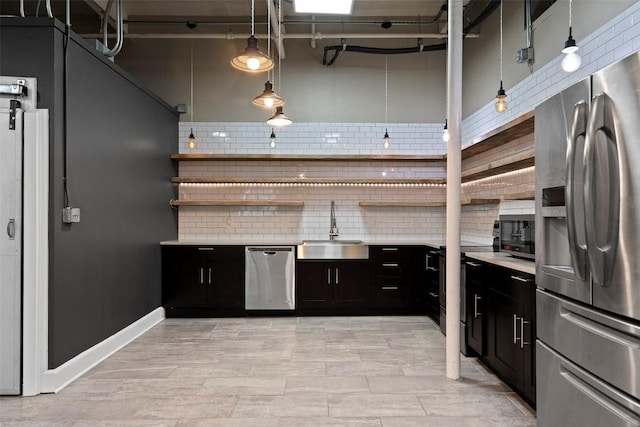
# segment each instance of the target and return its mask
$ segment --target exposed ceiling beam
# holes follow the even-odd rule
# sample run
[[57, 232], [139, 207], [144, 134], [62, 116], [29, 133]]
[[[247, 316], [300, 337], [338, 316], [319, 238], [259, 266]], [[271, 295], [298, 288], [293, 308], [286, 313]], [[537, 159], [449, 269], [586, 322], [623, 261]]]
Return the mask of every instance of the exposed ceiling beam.
[[[286, 53], [284, 49], [283, 39], [280, 35], [280, 30], [282, 30], [283, 35], [286, 31], [284, 25], [278, 26], [278, 11], [275, 4], [273, 0], [267, 0], [267, 5], [270, 10], [270, 18], [272, 30], [274, 37], [276, 41], [276, 48], [278, 55], [281, 59], [286, 59]], [[269, 2], [272, 2], [270, 9], [269, 7]]]

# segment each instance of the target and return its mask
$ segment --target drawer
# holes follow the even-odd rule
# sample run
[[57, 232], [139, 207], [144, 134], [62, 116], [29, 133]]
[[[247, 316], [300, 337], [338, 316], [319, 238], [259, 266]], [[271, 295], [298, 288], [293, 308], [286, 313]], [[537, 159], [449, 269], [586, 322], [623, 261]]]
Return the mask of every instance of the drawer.
[[385, 281], [374, 286], [372, 294], [372, 299], [374, 308], [400, 308], [404, 306], [404, 299], [403, 290], [401, 284], [391, 281]]
[[385, 278], [389, 277], [394, 278], [402, 278], [402, 264], [398, 261], [384, 261], [374, 263], [375, 272], [374, 277]]

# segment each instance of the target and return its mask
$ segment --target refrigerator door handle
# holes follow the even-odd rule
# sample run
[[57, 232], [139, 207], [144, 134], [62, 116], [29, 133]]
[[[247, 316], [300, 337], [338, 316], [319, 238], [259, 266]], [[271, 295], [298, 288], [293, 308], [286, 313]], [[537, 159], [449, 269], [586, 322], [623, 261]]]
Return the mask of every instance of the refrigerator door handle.
[[578, 138], [585, 138], [587, 127], [587, 106], [585, 101], [580, 101], [574, 106], [570, 140], [568, 141], [565, 172], [566, 174], [565, 199], [567, 215], [566, 219], [569, 244], [570, 257], [573, 265], [575, 277], [582, 281], [587, 280], [587, 249], [586, 242], [578, 242], [578, 226], [583, 237], [586, 233], [584, 219], [583, 206], [577, 206], [575, 177], [577, 164], [582, 164], [583, 158], [582, 159], [583, 152], [578, 150]]
[[[593, 96], [590, 118], [585, 142], [584, 163], [584, 172], [585, 180], [584, 191], [587, 249], [590, 269], [595, 283], [605, 287], [611, 278], [618, 242], [620, 207], [619, 144], [616, 133], [613, 103], [606, 94], [601, 93]], [[608, 209], [603, 215], [602, 209]]]

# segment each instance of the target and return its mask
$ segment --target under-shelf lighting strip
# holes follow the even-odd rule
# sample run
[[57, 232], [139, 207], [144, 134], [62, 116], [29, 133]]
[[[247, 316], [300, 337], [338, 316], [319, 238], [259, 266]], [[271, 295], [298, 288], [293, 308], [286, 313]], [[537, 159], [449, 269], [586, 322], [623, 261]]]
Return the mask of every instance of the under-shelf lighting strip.
[[531, 173], [535, 171], [535, 166], [531, 166], [525, 168], [494, 175], [487, 177], [463, 183], [462, 182], [462, 187], [473, 186], [491, 186], [499, 184], [504, 184], [499, 181], [501, 180], [508, 179], [527, 174]]
[[407, 188], [420, 187], [445, 188], [447, 184], [429, 183], [349, 183], [345, 182], [335, 183], [319, 183], [315, 182], [303, 183], [268, 183], [246, 182], [240, 183], [180, 183], [180, 186], [191, 187], [403, 187]]

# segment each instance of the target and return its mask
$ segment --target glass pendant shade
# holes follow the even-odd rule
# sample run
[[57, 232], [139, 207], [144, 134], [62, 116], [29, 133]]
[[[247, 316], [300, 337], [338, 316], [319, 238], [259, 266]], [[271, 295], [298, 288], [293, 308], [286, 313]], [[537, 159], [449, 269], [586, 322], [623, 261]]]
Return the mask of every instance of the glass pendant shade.
[[280, 127], [290, 125], [293, 121], [287, 117], [283, 112], [283, 108], [280, 106], [276, 108], [276, 113], [272, 117], [267, 120], [267, 124], [271, 126]]
[[247, 40], [247, 46], [245, 50], [234, 57], [231, 61], [231, 65], [235, 68], [239, 70], [254, 73], [259, 73], [271, 70], [274, 66], [274, 61], [258, 49], [258, 41], [253, 34]]
[[272, 108], [282, 106], [285, 104], [285, 101], [277, 95], [275, 93], [273, 90], [273, 84], [268, 80], [265, 84], [265, 88], [263, 92], [259, 95], [253, 99], [252, 103], [257, 106], [264, 108]]
[[496, 96], [497, 100], [498, 99], [494, 106], [495, 107], [495, 111], [499, 113], [503, 113], [508, 110], [508, 105], [505, 99], [507, 95], [503, 87], [502, 81], [501, 80], [500, 87]]
[[187, 147], [190, 149], [195, 149], [197, 145], [195, 136], [194, 135], [192, 128], [191, 131], [187, 141]]
[[388, 149], [390, 146], [390, 137], [389, 137], [387, 129], [385, 129], [385, 133], [383, 137], [383, 147], [384, 149]]

